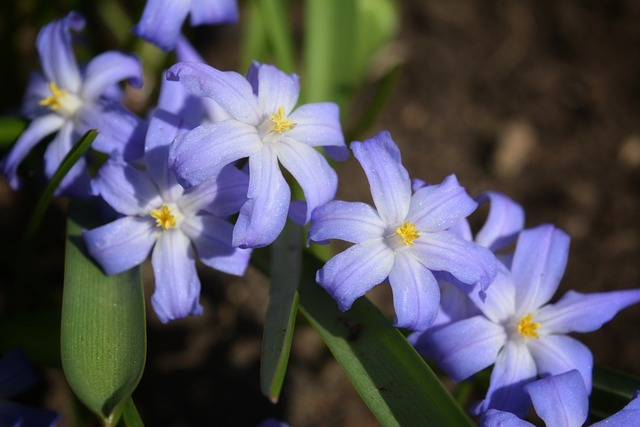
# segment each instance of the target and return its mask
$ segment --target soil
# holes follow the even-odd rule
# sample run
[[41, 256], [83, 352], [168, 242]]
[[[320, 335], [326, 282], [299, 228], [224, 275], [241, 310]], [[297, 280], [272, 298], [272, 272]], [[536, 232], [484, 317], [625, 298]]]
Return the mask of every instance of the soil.
[[[436, 184], [453, 172], [472, 196], [490, 190], [503, 192], [525, 207], [527, 228], [549, 222], [565, 230], [572, 238], [569, 262], [559, 293], [572, 289], [585, 293], [640, 287], [640, 2], [629, 0], [486, 1], [456, 0], [446, 2], [413, 0], [402, 2], [402, 23], [398, 41], [390, 51], [403, 62], [395, 87], [381, 116], [364, 137], [388, 129], [399, 146], [410, 175]], [[257, 270], [251, 270], [244, 278], [236, 279], [202, 269], [204, 315], [161, 326], [150, 313], [147, 369], [134, 398], [147, 426], [253, 426], [270, 415], [287, 421], [293, 426], [373, 426], [377, 424], [313, 329], [300, 317], [296, 330], [288, 374], [280, 402], [273, 406], [259, 391], [259, 360], [267, 281]], [[629, 325], [640, 324], [640, 306], [625, 310], [599, 331], [577, 337], [592, 349], [596, 363], [640, 375], [640, 331]], [[3, 241], [20, 236], [14, 227], [34, 200], [10, 191], [0, 182], [0, 199]], [[340, 166], [339, 199], [370, 201], [368, 185], [355, 159]], [[61, 255], [47, 252], [38, 259], [54, 277], [61, 272], [51, 260], [60, 261]], [[389, 290], [380, 288], [370, 296], [388, 310]], [[230, 27], [221, 36], [230, 39], [237, 35]], [[61, 400], [47, 394], [54, 407]], [[54, 212], [51, 221], [62, 221]]]

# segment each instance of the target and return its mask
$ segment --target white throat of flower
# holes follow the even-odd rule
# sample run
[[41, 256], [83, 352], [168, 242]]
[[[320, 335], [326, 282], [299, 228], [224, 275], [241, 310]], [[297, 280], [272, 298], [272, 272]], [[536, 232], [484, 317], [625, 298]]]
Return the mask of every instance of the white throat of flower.
[[405, 222], [396, 227], [391, 227], [386, 238], [387, 243], [392, 249], [397, 250], [413, 246], [415, 239], [420, 238], [420, 232], [417, 228], [416, 225], [409, 221], [405, 221]]
[[278, 137], [284, 133], [294, 128], [297, 124], [286, 117], [284, 107], [280, 106], [275, 113], [270, 114], [268, 118], [258, 127], [259, 134], [264, 142], [271, 140], [277, 140]]
[[75, 95], [59, 88], [52, 80], [48, 85], [51, 95], [48, 96], [39, 101], [39, 105], [47, 107], [51, 110], [65, 117], [70, 117], [81, 107], [82, 101]]

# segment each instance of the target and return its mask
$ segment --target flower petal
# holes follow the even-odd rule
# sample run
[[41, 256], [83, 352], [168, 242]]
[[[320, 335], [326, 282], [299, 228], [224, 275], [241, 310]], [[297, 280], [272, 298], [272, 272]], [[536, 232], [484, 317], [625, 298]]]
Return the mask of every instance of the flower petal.
[[431, 329], [411, 335], [411, 342], [419, 353], [436, 361], [439, 367], [445, 371], [455, 381], [461, 381], [489, 366], [495, 362], [499, 352], [507, 340], [507, 335], [503, 327], [492, 322], [482, 316], [478, 315], [470, 318], [461, 320], [433, 330]]
[[80, 90], [80, 94], [83, 99], [93, 99], [97, 98], [110, 86], [116, 84], [121, 81], [127, 79], [131, 86], [138, 88], [142, 87], [142, 69], [139, 60], [133, 56], [114, 51], [105, 52], [93, 58], [87, 66], [85, 77]]
[[569, 290], [557, 303], [544, 306], [537, 312], [536, 319], [548, 333], [562, 334], [572, 332], [590, 332], [599, 329], [602, 325], [610, 320], [621, 310], [640, 301], [640, 289], [585, 294]]
[[536, 379], [536, 365], [526, 345], [519, 343], [508, 341], [498, 356], [492, 372], [486, 399], [476, 408], [483, 412], [492, 408], [510, 412], [522, 417], [526, 416], [531, 400], [524, 390], [524, 386]]
[[389, 274], [389, 280], [393, 293], [393, 299], [395, 311], [395, 319], [394, 326], [416, 330], [425, 330], [431, 325], [437, 316], [440, 300], [440, 291], [436, 280], [432, 273], [417, 260], [409, 250], [396, 252], [394, 265]]
[[518, 240], [511, 269], [513, 280], [516, 286], [516, 305], [519, 314], [526, 314], [534, 311], [549, 301], [556, 291], [564, 272], [567, 262], [570, 238], [567, 234], [551, 225], [543, 225], [532, 229], [522, 231]]
[[322, 155], [313, 148], [288, 138], [282, 138], [276, 146], [278, 159], [284, 168], [290, 172], [303, 190], [307, 204], [307, 208], [305, 224], [309, 221], [312, 212], [315, 208], [328, 202], [334, 198], [337, 188], [338, 180], [336, 172], [328, 163]]
[[[299, 77], [295, 74], [288, 74], [271, 65], [254, 62], [251, 67], [249, 74], [257, 73], [257, 90], [259, 105], [262, 112], [268, 114], [275, 114], [279, 108], [283, 108], [286, 117], [289, 115], [297, 103], [300, 90]], [[256, 88], [254, 86], [254, 93]]]
[[544, 422], [546, 426], [571, 427], [581, 427], [587, 419], [589, 402], [587, 392], [580, 374], [576, 369], [564, 373], [547, 377], [525, 385], [525, 390], [529, 393], [536, 412]]
[[499, 262], [497, 264], [497, 273], [488, 290], [484, 295], [478, 292], [470, 292], [469, 297], [475, 304], [476, 307], [489, 319], [498, 324], [504, 324], [515, 312], [515, 287], [512, 280], [511, 275], [506, 266]]
[[335, 103], [326, 102], [324, 103], [314, 103], [301, 105], [290, 114], [289, 118], [295, 125], [292, 129], [287, 132], [287, 137], [303, 143], [310, 146], [319, 146], [346, 147], [344, 138], [340, 122], [339, 107]]
[[235, 72], [226, 72], [220, 71], [206, 64], [193, 62], [179, 62], [171, 67], [167, 72], [167, 80], [179, 81], [196, 95], [211, 98], [234, 117], [241, 122], [255, 126], [259, 125], [263, 120], [263, 114], [249, 82], [241, 75]]
[[485, 290], [496, 276], [496, 259], [492, 252], [485, 248], [463, 239], [448, 231], [438, 231], [429, 233], [422, 233], [414, 242], [413, 250], [423, 265], [432, 270], [449, 272], [457, 279], [463, 283], [470, 284], [477, 284]]
[[136, 217], [123, 217], [103, 226], [83, 232], [83, 237], [90, 254], [102, 267], [107, 274], [116, 274], [127, 270], [143, 262], [147, 257], [156, 241], [155, 225], [148, 219]]
[[219, 123], [202, 125], [177, 137], [169, 150], [169, 166], [175, 173], [180, 183], [187, 188], [201, 183], [217, 173], [221, 168], [234, 161], [243, 158], [248, 157], [261, 149], [262, 143], [255, 128], [233, 120], [229, 120]]
[[22, 426], [55, 427], [61, 419], [61, 416], [55, 412], [47, 409], [32, 407], [8, 401], [0, 400], [0, 424], [3, 426]]
[[18, 189], [20, 185], [20, 180], [17, 175], [17, 171], [18, 167], [24, 158], [28, 155], [32, 148], [46, 136], [60, 129], [64, 123], [64, 119], [60, 116], [56, 114], [49, 114], [34, 119], [23, 132], [3, 162], [3, 172], [9, 183], [12, 188]]
[[121, 154], [127, 162], [141, 159], [144, 153], [144, 145], [147, 128], [146, 122], [116, 102], [104, 99], [100, 99], [92, 104], [87, 104], [78, 112], [74, 121], [75, 127], [75, 132], [81, 135], [91, 129], [97, 129], [99, 133], [92, 145], [92, 149], [111, 155], [115, 153]]
[[94, 191], [102, 196], [107, 203], [120, 214], [131, 215], [147, 216], [151, 210], [159, 207], [162, 203], [158, 190], [147, 174], [123, 162], [119, 162], [114, 160], [108, 160], [99, 171], [98, 177], [94, 181]]
[[312, 213], [311, 225], [308, 231], [308, 238], [313, 241], [320, 242], [330, 239], [338, 239], [354, 243], [357, 243], [368, 239], [381, 238], [384, 234], [386, 230], [386, 226], [379, 217], [377, 213], [370, 205], [360, 202], [332, 201], [315, 209]]
[[[49, 179], [51, 179], [73, 146], [80, 137], [74, 137], [72, 122], [66, 122], [53, 139], [48, 145], [44, 155], [44, 166], [45, 176]], [[57, 196], [86, 197], [91, 191], [90, 177], [86, 165], [86, 161], [84, 157], [78, 160], [71, 168], [64, 177], [53, 195]]]
[[554, 375], [566, 372], [573, 369], [577, 369], [581, 374], [588, 393], [590, 394], [591, 390], [592, 379], [593, 357], [591, 351], [583, 344], [571, 337], [564, 335], [549, 335], [542, 336], [538, 339], [529, 339], [527, 344], [536, 363], [538, 374], [542, 376]]
[[238, 21], [238, 11], [237, 0], [191, 0], [191, 6], [190, 23], [194, 26], [205, 24], [233, 23]]
[[152, 305], [160, 321], [166, 323], [171, 320], [179, 319], [191, 315], [202, 315], [202, 307], [199, 303], [200, 289], [200, 282], [197, 274], [193, 250], [189, 239], [181, 232], [177, 230], [169, 230], [162, 233], [153, 251], [151, 263], [154, 271], [155, 283], [155, 290], [151, 298]]
[[472, 213], [477, 208], [477, 203], [467, 194], [465, 189], [459, 184], [455, 175], [449, 175], [441, 184], [425, 186], [417, 190], [411, 199], [411, 203], [407, 219], [417, 225], [418, 230], [430, 232], [438, 231], [447, 229]]
[[190, 9], [191, 1], [153, 0], [147, 0], [146, 5], [140, 20], [132, 29], [132, 33], [137, 36], [158, 46], [163, 50], [168, 51], [174, 48], [180, 33], [183, 24]]
[[406, 219], [409, 208], [411, 197], [411, 185], [408, 173], [402, 164], [399, 150], [388, 132], [383, 131], [363, 142], [351, 142], [351, 148], [366, 174], [371, 188], [371, 194], [379, 215], [384, 222], [389, 225], [397, 225]]
[[180, 206], [183, 211], [195, 213], [201, 210], [205, 210], [215, 216], [224, 217], [237, 213], [247, 200], [247, 194], [249, 183], [249, 177], [246, 172], [237, 168], [232, 164], [223, 167], [220, 173], [201, 184], [187, 190], [180, 200]]
[[275, 149], [270, 145], [264, 145], [262, 149], [249, 156], [249, 186], [247, 194], [248, 200], [241, 209], [234, 229], [233, 240], [233, 245], [244, 248], [252, 248], [265, 246], [273, 242], [284, 228], [290, 203], [290, 189], [279, 168]]
[[514, 414], [508, 412], [495, 409], [490, 409], [483, 414], [480, 425], [482, 427], [535, 427], [533, 424], [521, 419]]
[[337, 302], [340, 310], [344, 311], [348, 310], [356, 299], [362, 296], [376, 285], [384, 281], [388, 276], [394, 264], [394, 253], [381, 239], [372, 239], [357, 244], [331, 258], [317, 273], [316, 280]]
[[511, 199], [501, 193], [493, 192], [487, 192], [477, 198], [479, 204], [487, 200], [490, 204], [490, 209], [488, 217], [484, 225], [477, 234], [475, 239], [476, 243], [486, 247], [495, 252], [508, 246], [514, 242], [518, 234], [524, 228], [524, 211], [521, 205], [517, 204]]
[[198, 256], [204, 264], [219, 271], [240, 276], [243, 275], [247, 267], [251, 254], [251, 250], [236, 248], [231, 245], [233, 230], [233, 225], [222, 219], [206, 215], [187, 217], [180, 227], [191, 240], [195, 244]]
[[55, 83], [60, 89], [70, 91], [76, 94], [79, 89], [81, 84], [80, 71], [76, 61], [71, 43], [71, 30], [78, 31], [83, 30], [85, 23], [84, 18], [76, 12], [71, 12], [65, 17], [51, 23], [42, 28], [38, 35], [36, 42], [40, 58], [41, 65], [45, 75], [48, 80]]

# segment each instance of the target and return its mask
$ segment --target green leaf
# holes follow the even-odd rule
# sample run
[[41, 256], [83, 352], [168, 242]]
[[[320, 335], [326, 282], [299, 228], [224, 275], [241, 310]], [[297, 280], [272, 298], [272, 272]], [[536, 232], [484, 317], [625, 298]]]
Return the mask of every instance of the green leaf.
[[[315, 274], [322, 265], [321, 261], [305, 252], [300, 287], [300, 310], [319, 333], [365, 403], [383, 426], [474, 426], [473, 422], [456, 402], [426, 363], [405, 338], [366, 297], [359, 298], [350, 310], [344, 313], [339, 310], [336, 303], [315, 281]], [[267, 263], [261, 258], [262, 252], [254, 252], [253, 263], [265, 271]]]
[[96, 226], [90, 221], [98, 216], [86, 205], [71, 203], [67, 232], [61, 328], [61, 356], [64, 373], [73, 391], [86, 406], [100, 417], [105, 425], [116, 425], [124, 405], [141, 378], [146, 358], [146, 332], [144, 299], [139, 267], [109, 277], [91, 260], [86, 252], [81, 235], [81, 229]]
[[270, 45], [274, 54], [276, 65], [283, 71], [289, 73], [294, 72], [296, 68], [295, 64], [294, 51], [287, 16], [287, 11], [282, 0], [256, 0], [259, 12], [263, 22], [263, 27]]
[[298, 306], [298, 296], [297, 289], [300, 278], [302, 257], [302, 244], [301, 227], [288, 221], [283, 231], [271, 247], [271, 268], [269, 296], [262, 342], [261, 372], [260, 376], [262, 393], [274, 403], [278, 400], [284, 379], [288, 362]]
[[0, 149], [8, 149], [15, 141], [20, 135], [26, 127], [25, 121], [17, 117], [9, 116], [0, 117]]
[[608, 368], [596, 366], [593, 372], [593, 388], [591, 396], [590, 411], [594, 416], [601, 418], [605, 418], [618, 411], [628, 404], [635, 394], [636, 390], [640, 390], [640, 379], [629, 374], [618, 371]]
[[[399, 27], [399, 16], [394, 0], [306, 0], [305, 5], [305, 44], [304, 48], [305, 74], [303, 82], [304, 102], [334, 101], [339, 104], [344, 115], [347, 102], [357, 89], [362, 86], [367, 74], [371, 74], [373, 58], [381, 49], [390, 43], [395, 36]], [[388, 74], [386, 69], [376, 71], [378, 75]], [[397, 64], [390, 63], [384, 65], [389, 68]]]
[[144, 427], [144, 424], [131, 397], [130, 397], [125, 401], [122, 416], [120, 422], [117, 426], [124, 427]]

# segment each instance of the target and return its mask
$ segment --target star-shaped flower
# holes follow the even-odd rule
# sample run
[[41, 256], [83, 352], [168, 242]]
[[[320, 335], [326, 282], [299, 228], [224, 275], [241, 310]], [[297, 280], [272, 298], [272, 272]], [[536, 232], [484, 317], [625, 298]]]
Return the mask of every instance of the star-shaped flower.
[[554, 304], [548, 304], [558, 287], [567, 262], [570, 236], [550, 225], [543, 225], [520, 233], [512, 263], [508, 266], [499, 262], [497, 275], [486, 294], [486, 298], [483, 302], [476, 293], [468, 294], [481, 313], [432, 330], [430, 329], [413, 337], [412, 341], [420, 353], [428, 352], [435, 359], [438, 365], [456, 381], [460, 381], [494, 364], [487, 397], [477, 408], [480, 413], [492, 408], [512, 412], [523, 417], [529, 406], [529, 400], [523, 387], [540, 376], [554, 375], [574, 369], [579, 371], [587, 389], [590, 393], [593, 359], [590, 350], [577, 340], [567, 335], [571, 332], [590, 332], [598, 329], [622, 309], [640, 301], [639, 289], [587, 294], [570, 291]]
[[[101, 195], [112, 208], [123, 216], [112, 222], [84, 233], [84, 239], [90, 253], [109, 275], [122, 272], [143, 262], [152, 251], [151, 261], [155, 277], [155, 291], [152, 297], [153, 308], [162, 322], [201, 313], [202, 308], [199, 304], [200, 284], [196, 269], [195, 254], [207, 266], [230, 274], [243, 275], [249, 261], [250, 250], [234, 248], [231, 244], [233, 225], [225, 219], [230, 215], [236, 213], [245, 201], [248, 182], [246, 174], [231, 165], [222, 169], [208, 181], [184, 191], [167, 165], [167, 154], [169, 146], [176, 136], [189, 128], [189, 121], [160, 107], [152, 118], [146, 140], [145, 155], [147, 169], [143, 171], [116, 159], [111, 159], [100, 169], [98, 177], [94, 182], [95, 192]], [[167, 81], [160, 96], [160, 106], [166, 105], [172, 109], [183, 104], [182, 112], [195, 112], [196, 108], [187, 106], [189, 100], [181, 86]]]
[[307, 223], [313, 209], [333, 199], [337, 188], [337, 175], [325, 159], [314, 147], [321, 146], [334, 149], [333, 154], [345, 155], [346, 150], [340, 124], [338, 106], [333, 103], [312, 103], [296, 107], [300, 88], [297, 76], [284, 73], [273, 66], [253, 63], [246, 78], [235, 72], [223, 72], [201, 63], [183, 62], [172, 66], [168, 72], [168, 80], [178, 80], [195, 94], [211, 98], [230, 114], [232, 118], [216, 123], [202, 125], [178, 137], [170, 150], [169, 163], [181, 183], [186, 187], [201, 183], [222, 167], [239, 159], [248, 158], [249, 178], [248, 200], [242, 207], [234, 230], [233, 245], [241, 247], [260, 247], [272, 243], [284, 227], [290, 205], [291, 191], [280, 169], [280, 164], [297, 180], [305, 195], [307, 206], [301, 222]]
[[[13, 188], [20, 186], [17, 172], [18, 166], [36, 144], [50, 134], [57, 132], [45, 152], [45, 176], [50, 179], [70, 149], [87, 130], [96, 129], [100, 132], [92, 145], [93, 149], [109, 154], [118, 153], [129, 161], [138, 158], [143, 154], [145, 123], [123, 107], [118, 100], [119, 91], [115, 85], [124, 78], [137, 87], [142, 84], [140, 64], [135, 57], [112, 51], [99, 55], [82, 68], [78, 66], [72, 49], [71, 30], [78, 31], [84, 27], [86, 21], [77, 13], [71, 12], [64, 18], [46, 25], [40, 32], [37, 39], [37, 46], [44, 75], [32, 73], [23, 106], [23, 113], [32, 120], [4, 160], [2, 170]], [[86, 196], [89, 191], [90, 178], [86, 168], [86, 161], [82, 158], [69, 172], [58, 189], [58, 194]]]
[[332, 201], [314, 210], [308, 236], [310, 240], [320, 243], [333, 238], [355, 243], [352, 247], [332, 258], [317, 274], [317, 281], [337, 302], [342, 311], [349, 309], [354, 300], [388, 278], [393, 291], [396, 316], [395, 325], [416, 330], [426, 329], [435, 319], [440, 301], [439, 287], [432, 271], [448, 272], [464, 284], [478, 284], [483, 288], [489, 285], [495, 274], [495, 257], [489, 250], [463, 238], [448, 229], [475, 210], [477, 204], [458, 183], [453, 174], [438, 185], [424, 186], [413, 193], [408, 173], [402, 165], [399, 151], [388, 132], [381, 132], [365, 142], [352, 142], [351, 149], [362, 166], [368, 178], [375, 207], [359, 202]]

